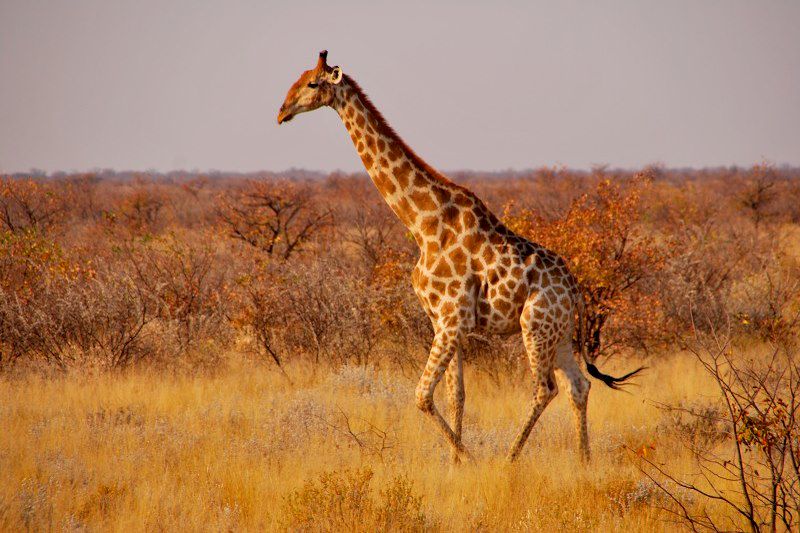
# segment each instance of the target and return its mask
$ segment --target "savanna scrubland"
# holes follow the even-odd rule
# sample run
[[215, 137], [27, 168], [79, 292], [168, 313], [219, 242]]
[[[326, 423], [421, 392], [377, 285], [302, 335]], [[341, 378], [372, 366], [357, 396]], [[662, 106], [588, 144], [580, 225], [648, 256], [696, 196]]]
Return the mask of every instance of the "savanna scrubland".
[[644, 363], [650, 368], [622, 393], [595, 382], [588, 402], [592, 461], [584, 466], [578, 459], [570, 409], [560, 394], [538, 422], [520, 460], [511, 467], [503, 459], [524, 416], [533, 389], [520, 339], [473, 336], [465, 353], [467, 398], [463, 440], [477, 461], [451, 468], [445, 442], [414, 406], [413, 393], [433, 332], [409, 285], [417, 248], [364, 175], [305, 173], [236, 175], [93, 173], [0, 177], [0, 528], [7, 530], [483, 530], [796, 530], [800, 519], [800, 371], [797, 342], [800, 289], [800, 170], [760, 164], [746, 169], [673, 170], [657, 167], [630, 172], [598, 167], [587, 173], [555, 168], [491, 174], [460, 172], [450, 176], [475, 191], [515, 231], [562, 254], [581, 283], [587, 307], [587, 349], [604, 371], [618, 374]]

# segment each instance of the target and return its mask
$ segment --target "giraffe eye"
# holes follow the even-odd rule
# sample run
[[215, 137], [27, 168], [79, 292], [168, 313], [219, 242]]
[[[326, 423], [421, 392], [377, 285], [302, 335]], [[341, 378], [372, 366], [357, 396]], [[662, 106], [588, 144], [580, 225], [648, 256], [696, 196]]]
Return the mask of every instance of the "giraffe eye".
[[308, 87], [314, 89], [318, 87], [318, 83], [310, 82], [312, 83], [308, 83]]

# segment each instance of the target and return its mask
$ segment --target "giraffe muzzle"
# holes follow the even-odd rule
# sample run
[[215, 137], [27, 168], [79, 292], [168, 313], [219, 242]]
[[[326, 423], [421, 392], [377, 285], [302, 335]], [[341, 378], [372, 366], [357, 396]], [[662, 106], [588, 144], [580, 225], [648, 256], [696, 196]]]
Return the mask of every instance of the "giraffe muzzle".
[[278, 114], [277, 121], [279, 125], [286, 122], [291, 121], [293, 117], [294, 119], [294, 114], [282, 108], [281, 109]]

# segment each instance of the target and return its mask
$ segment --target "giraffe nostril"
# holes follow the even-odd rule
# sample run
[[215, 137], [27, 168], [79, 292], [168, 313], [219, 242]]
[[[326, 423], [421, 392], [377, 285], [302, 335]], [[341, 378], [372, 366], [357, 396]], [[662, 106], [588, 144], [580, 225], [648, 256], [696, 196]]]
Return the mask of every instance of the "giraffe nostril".
[[284, 103], [281, 107], [278, 114], [278, 124], [282, 124], [282, 123], [290, 121], [294, 115], [287, 111], [287, 107]]

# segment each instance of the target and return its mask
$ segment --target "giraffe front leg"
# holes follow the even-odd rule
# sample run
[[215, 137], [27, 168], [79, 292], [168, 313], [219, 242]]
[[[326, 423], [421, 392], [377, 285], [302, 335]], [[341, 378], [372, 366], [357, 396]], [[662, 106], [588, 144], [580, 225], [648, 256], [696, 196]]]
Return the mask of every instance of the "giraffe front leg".
[[471, 457], [463, 445], [460, 438], [460, 427], [458, 435], [448, 424], [437, 409], [434, 402], [434, 393], [435, 389], [460, 347], [459, 332], [444, 330], [436, 334], [424, 372], [416, 388], [415, 394], [417, 407], [431, 417], [450, 445], [453, 453], [471, 461]]
[[[450, 362], [446, 374], [446, 381], [452, 429], [459, 443], [462, 443], [462, 432], [465, 395], [463, 373], [463, 349], [459, 347], [455, 355]], [[460, 463], [459, 453], [457, 448], [451, 446], [451, 461], [454, 465]]]

